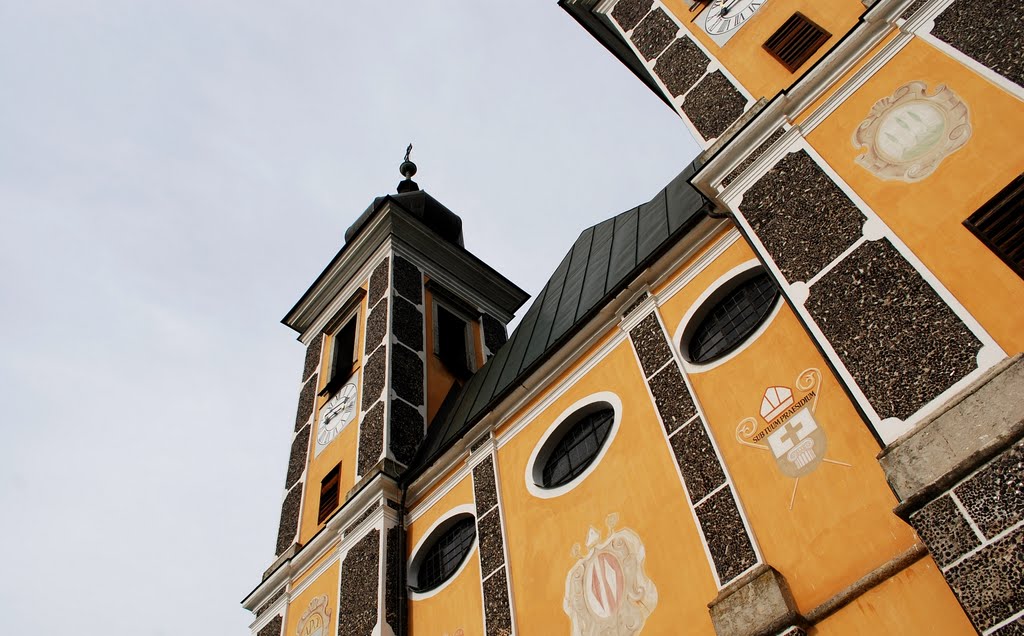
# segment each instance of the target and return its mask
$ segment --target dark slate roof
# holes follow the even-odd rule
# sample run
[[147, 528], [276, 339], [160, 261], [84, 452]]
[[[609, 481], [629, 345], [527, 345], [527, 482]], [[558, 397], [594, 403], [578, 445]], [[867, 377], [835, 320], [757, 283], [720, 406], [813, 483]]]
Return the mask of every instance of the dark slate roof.
[[392, 201], [416, 218], [442, 238], [463, 248], [462, 221], [460, 217], [424, 191], [417, 189], [401, 193], [385, 195], [376, 198], [364, 212], [348, 229], [345, 234], [346, 243], [351, 242], [386, 201]]
[[584, 230], [558, 266], [509, 339], [482, 368], [477, 371], [463, 387], [453, 389], [428, 428], [427, 436], [407, 472], [407, 480], [415, 477], [466, 433], [474, 424], [588, 321], [609, 301], [701, 218], [707, 201], [687, 182], [699, 166], [696, 160], [648, 202]]

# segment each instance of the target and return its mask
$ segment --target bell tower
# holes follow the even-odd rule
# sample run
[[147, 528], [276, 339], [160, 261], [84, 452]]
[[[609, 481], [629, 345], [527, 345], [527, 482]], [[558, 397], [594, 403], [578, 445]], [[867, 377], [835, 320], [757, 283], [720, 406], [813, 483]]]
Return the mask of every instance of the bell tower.
[[461, 218], [420, 188], [413, 179], [418, 167], [410, 160], [411, 144], [399, 169], [403, 177], [395, 193], [377, 197], [346, 231], [344, 245], [281, 322], [295, 330], [306, 347], [274, 561], [261, 583], [244, 602], [258, 614], [252, 632], [264, 636], [295, 632], [304, 613], [319, 612], [314, 624], [328, 620], [338, 623], [338, 634], [403, 634], [399, 579], [402, 573], [402, 499], [397, 481], [416, 454], [431, 421], [448, 397], [505, 342], [506, 326], [528, 295], [465, 248]]

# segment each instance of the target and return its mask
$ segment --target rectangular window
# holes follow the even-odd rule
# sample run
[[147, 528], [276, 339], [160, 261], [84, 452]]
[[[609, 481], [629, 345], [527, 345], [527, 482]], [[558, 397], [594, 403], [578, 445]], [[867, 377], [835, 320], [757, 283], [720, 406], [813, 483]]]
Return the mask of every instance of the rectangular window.
[[340, 500], [340, 471], [341, 465], [340, 463], [327, 473], [321, 483], [318, 518], [318, 524], [322, 523], [329, 517], [332, 512], [338, 508]]
[[332, 392], [342, 385], [351, 375], [355, 366], [356, 356], [356, 344], [357, 316], [353, 316], [332, 336], [332, 351], [330, 365], [329, 380], [327, 385], [328, 391]]
[[1021, 277], [1024, 278], [1024, 173], [1015, 179], [964, 221], [964, 225]]
[[791, 72], [795, 72], [814, 55], [817, 50], [831, 37], [829, 33], [802, 14], [798, 12], [792, 16], [763, 44], [763, 48], [786, 68]]
[[467, 322], [445, 307], [437, 303], [436, 308], [436, 327], [435, 352], [449, 371], [458, 378], [463, 379], [471, 375], [470, 353]]

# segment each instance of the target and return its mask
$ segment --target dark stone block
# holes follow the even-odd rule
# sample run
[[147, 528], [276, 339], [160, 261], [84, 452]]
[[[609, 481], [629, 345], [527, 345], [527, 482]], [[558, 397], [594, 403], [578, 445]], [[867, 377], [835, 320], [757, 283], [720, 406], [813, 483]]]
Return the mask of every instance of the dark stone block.
[[929, 0], [914, 0], [903, 12], [900, 17], [906, 19], [910, 18], [919, 9]]
[[1019, 85], [1024, 85], [1024, 18], [1024, 0], [997, 1], [993, 0], [956, 0], [936, 18], [931, 34]]
[[1024, 617], [1021, 617], [997, 630], [990, 635], [992, 636], [1024, 636]]
[[295, 432], [299, 431], [308, 421], [313, 412], [317, 386], [318, 375], [314, 374], [303, 386], [301, 390], [298, 402], [295, 426]]
[[380, 459], [383, 453], [384, 411], [384, 402], [379, 402], [365, 414], [360, 425], [359, 434], [358, 457], [358, 475], [365, 475]]
[[285, 488], [288, 489], [297, 482], [305, 468], [307, 459], [311, 428], [312, 427], [307, 425], [296, 435], [292, 443], [287, 472]]
[[394, 263], [394, 281], [395, 291], [417, 305], [422, 305], [422, 290], [423, 286], [422, 275], [419, 269], [410, 262], [400, 257], [395, 256]]
[[387, 350], [386, 346], [381, 346], [368, 357], [363, 367], [362, 407], [363, 411], [368, 409], [383, 395], [386, 379], [386, 360]]
[[288, 493], [282, 505], [276, 549], [276, 555], [280, 555], [294, 543], [298, 526], [303, 482], [298, 482]]
[[757, 559], [730, 489], [724, 487], [695, 509], [704, 534], [718, 575], [723, 585], [734, 579], [756, 563]]
[[933, 501], [910, 517], [910, 521], [928, 548], [937, 564], [943, 568], [979, 545], [979, 541], [967, 522], [957, 508], [951, 497], [947, 494]]
[[646, 378], [653, 374], [672, 358], [672, 354], [662, 329], [655, 314], [651, 313], [630, 331], [630, 337], [636, 351]]
[[424, 419], [419, 410], [399, 399], [392, 399], [391, 403], [390, 424], [391, 429], [390, 442], [391, 451], [396, 460], [404, 465], [410, 464], [424, 436], [425, 424]]
[[496, 508], [477, 520], [482, 576], [486, 577], [504, 564], [504, 552], [500, 514], [499, 510]]
[[393, 331], [398, 341], [404, 344], [414, 351], [419, 352], [424, 352], [424, 327], [423, 314], [419, 308], [401, 297], [395, 296], [393, 300]]
[[1000, 455], [954, 490], [975, 523], [987, 539], [991, 539], [1015, 524], [1024, 518], [1024, 441], [1021, 441]]
[[689, 37], [682, 37], [675, 40], [661, 56], [656, 63], [654, 69], [655, 74], [661, 79], [673, 96], [677, 97], [684, 94], [705, 74], [710, 60], [697, 45]]
[[321, 350], [323, 339], [323, 333], [316, 336], [311, 342], [306, 350], [303, 370], [302, 380], [306, 379], [319, 368], [321, 357]]
[[979, 631], [984, 631], [1024, 609], [1024, 529], [1019, 528], [1016, 532], [1008, 535], [977, 552], [946, 572], [946, 578], [967, 614]]
[[644, 291], [623, 311], [623, 317], [627, 316], [637, 309], [641, 305], [646, 301], [649, 296], [648, 292]]
[[628, 31], [634, 28], [646, 14], [650, 11], [652, 4], [651, 0], [620, 0], [614, 7], [611, 13], [612, 18], [617, 22], [624, 31]]
[[470, 448], [470, 452], [474, 452], [484, 445], [491, 437], [488, 435], [484, 435], [473, 443]]
[[283, 617], [279, 615], [270, 620], [267, 624], [257, 632], [257, 636], [281, 636], [283, 625]]
[[687, 94], [682, 107], [687, 116], [701, 135], [706, 139], [716, 138], [726, 131], [730, 125], [742, 115], [746, 108], [747, 100], [725, 76], [720, 70], [707, 75]]
[[385, 551], [386, 555], [385, 572], [385, 621], [391, 626], [393, 631], [397, 632], [398, 622], [399, 596], [399, 570], [405, 563], [399, 558], [398, 547], [398, 537], [400, 529], [397, 525], [387, 530]]
[[477, 517], [481, 517], [497, 505], [497, 498], [493, 457], [489, 456], [473, 468], [473, 482], [475, 502]]
[[255, 615], [257, 618], [266, 612], [279, 599], [284, 595], [285, 590], [282, 588], [269, 597], [267, 601], [255, 611]]
[[489, 315], [485, 314], [482, 317], [482, 327], [485, 345], [492, 354], [498, 350], [507, 340], [507, 334], [505, 325], [498, 320]]
[[421, 406], [424, 402], [424, 363], [418, 355], [401, 344], [396, 344], [392, 349], [391, 387], [395, 394], [416, 406]]
[[368, 287], [367, 304], [371, 307], [376, 304], [379, 299], [383, 298], [388, 287], [389, 269], [389, 262], [386, 257], [373, 271], [370, 278]]
[[646, 16], [637, 26], [630, 37], [631, 40], [646, 60], [651, 60], [658, 56], [674, 39], [679, 28], [664, 10], [657, 8]]
[[370, 310], [367, 320], [364, 348], [364, 353], [369, 354], [377, 348], [384, 340], [387, 334], [388, 303], [382, 299]]
[[377, 623], [379, 572], [378, 554], [379, 550], [380, 532], [375, 528], [349, 550], [342, 564], [339, 607], [343, 610], [338, 612], [339, 623], [338, 636], [371, 636]]
[[649, 387], [654, 397], [656, 405], [667, 433], [671, 434], [695, 415], [696, 411], [683, 377], [677, 365], [669, 364], [649, 380]]
[[484, 609], [486, 624], [486, 636], [510, 636], [512, 632], [510, 607], [505, 570], [503, 566], [483, 583]]
[[861, 236], [865, 217], [833, 180], [824, 172], [806, 152], [800, 151], [785, 156], [744, 194], [740, 209], [789, 282], [808, 280], [833, 261]]
[[813, 286], [806, 306], [881, 418], [907, 418], [976, 367], [976, 355], [982, 345], [946, 304], [887, 240], [865, 242]]
[[380, 506], [379, 502], [376, 502], [362, 513], [343, 530], [343, 536], [346, 536], [356, 529], [360, 523], [361, 523], [371, 516]]
[[725, 474], [700, 419], [697, 419], [686, 426], [671, 438], [671, 445], [692, 502], [697, 503], [725, 481]]
[[784, 129], [780, 128], [758, 146], [745, 158], [723, 179], [721, 183], [723, 187], [727, 186], [740, 175], [762, 155], [785, 133]]

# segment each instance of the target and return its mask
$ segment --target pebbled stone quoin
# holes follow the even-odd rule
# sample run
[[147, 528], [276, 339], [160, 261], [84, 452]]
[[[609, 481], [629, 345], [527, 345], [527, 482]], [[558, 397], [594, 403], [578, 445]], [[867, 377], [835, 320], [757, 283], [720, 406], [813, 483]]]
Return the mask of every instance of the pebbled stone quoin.
[[385, 387], [386, 371], [386, 346], [381, 346], [368, 357], [363, 370], [362, 409], [367, 411], [381, 396]]
[[299, 397], [294, 431], [298, 432], [308, 421], [313, 411], [318, 377], [315, 373], [303, 386]]
[[807, 281], [833, 261], [862, 235], [862, 228], [866, 218], [849, 198], [806, 152], [802, 150], [785, 156], [744, 194], [740, 210], [789, 282]]
[[1024, 609], [1024, 529], [1018, 527], [1016, 531], [983, 548], [946, 572], [946, 578], [969, 617], [979, 631], [984, 631]]
[[395, 394], [415, 406], [422, 406], [424, 402], [424, 377], [423, 362], [417, 354], [401, 344], [395, 344], [392, 349], [391, 387]]
[[757, 562], [756, 555], [751, 544], [731, 492], [729, 488], [722, 488], [695, 509], [704, 534], [719, 578], [723, 585], [737, 577]]
[[493, 458], [488, 456], [473, 469], [473, 485], [477, 518], [481, 517], [497, 505], [497, 499]]
[[477, 520], [482, 575], [486, 577], [504, 564], [504, 550], [500, 515], [500, 511], [496, 508]]
[[346, 536], [356, 529], [360, 523], [361, 523], [371, 516], [380, 506], [379, 502], [376, 502], [369, 507], [362, 513], [343, 530], [343, 536]]
[[910, 517], [910, 522], [918, 533], [936, 562], [941, 567], [945, 567], [979, 545], [979, 540], [948, 494], [933, 501]]
[[930, 34], [946, 42], [960, 51], [1020, 86], [1024, 84], [1024, 23], [1021, 17], [1024, 13], [1024, 0], [985, 1], [971, 0], [956, 0], [937, 17]]
[[505, 570], [503, 566], [483, 582], [484, 602], [484, 609], [486, 624], [486, 636], [511, 636], [511, 617], [506, 578]]
[[368, 288], [367, 302], [368, 306], [374, 306], [379, 299], [383, 298], [388, 288], [389, 266], [389, 262], [386, 257], [373, 271], [370, 277]]
[[396, 256], [394, 260], [394, 283], [396, 292], [418, 306], [422, 304], [422, 290], [423, 284], [421, 272], [416, 266], [402, 257]]
[[288, 489], [297, 482], [305, 468], [307, 459], [311, 428], [308, 424], [296, 435], [292, 443], [287, 472], [285, 488]]
[[390, 423], [391, 429], [390, 442], [391, 450], [396, 460], [404, 465], [409, 465], [413, 458], [423, 437], [424, 431], [424, 420], [419, 410], [400, 399], [394, 398], [391, 403]]
[[710, 61], [707, 55], [688, 37], [680, 37], [673, 42], [658, 59], [654, 68], [654, 72], [662, 81], [674, 98], [682, 95], [691, 88], [704, 76]]
[[303, 382], [314, 372], [319, 368], [321, 357], [321, 350], [323, 339], [323, 333], [320, 333], [312, 340], [306, 350], [302, 378]]
[[763, 142], [752, 151], [723, 179], [721, 183], [723, 187], [727, 186], [738, 177], [776, 142], [785, 132], [784, 128], [779, 128]]
[[399, 594], [399, 569], [404, 565], [398, 554], [398, 537], [400, 530], [398, 526], [387, 529], [385, 551], [386, 555], [385, 572], [385, 621], [393, 628], [393, 632], [397, 630], [398, 624]]
[[381, 300], [370, 310], [367, 320], [364, 348], [365, 354], [370, 354], [383, 342], [387, 334], [387, 326], [388, 302]]
[[401, 297], [395, 296], [393, 300], [393, 309], [394, 313], [393, 324], [393, 331], [397, 340], [417, 352], [424, 352], [423, 315], [419, 308]]
[[1021, 617], [997, 630], [990, 635], [992, 636], [1024, 636], [1024, 617]]
[[650, 10], [652, 5], [652, 0], [621, 0], [615, 4], [611, 13], [612, 17], [620, 26], [625, 32], [633, 29]]
[[276, 555], [280, 555], [291, 546], [295, 538], [298, 525], [303, 482], [298, 482], [288, 493], [282, 505], [276, 549]]
[[954, 493], [961, 501], [975, 523], [987, 539], [991, 539], [1020, 521], [1024, 516], [1024, 439], [1000, 455], [979, 471], [954, 489]]
[[342, 563], [339, 607], [345, 610], [338, 612], [338, 636], [371, 636], [378, 621], [379, 548], [380, 532], [375, 528], [349, 550]]
[[725, 475], [701, 421], [697, 419], [687, 425], [672, 437], [670, 442], [692, 502], [697, 503], [725, 481]]
[[685, 97], [682, 108], [693, 125], [704, 139], [718, 138], [745, 112], [747, 100], [725, 76], [721, 71], [715, 71], [705, 76]]
[[646, 378], [653, 374], [672, 358], [672, 354], [663, 332], [655, 314], [651, 313], [630, 330], [630, 337], [636, 351]]
[[283, 617], [279, 615], [270, 620], [266, 625], [257, 632], [257, 636], [280, 636], [282, 631], [283, 623]]
[[677, 365], [670, 364], [648, 380], [649, 386], [666, 431], [670, 435], [678, 429], [695, 415], [696, 411], [683, 377]]
[[365, 475], [380, 459], [383, 453], [384, 403], [379, 401], [375, 406], [366, 413], [360, 425], [359, 435], [358, 456], [357, 462], [359, 475]]
[[888, 241], [882, 240], [865, 242], [811, 287], [806, 307], [880, 416], [906, 419], [974, 369], [981, 343]]
[[679, 28], [664, 10], [658, 8], [651, 12], [638, 24], [630, 37], [637, 49], [646, 60], [651, 60], [658, 56], [674, 39]]

